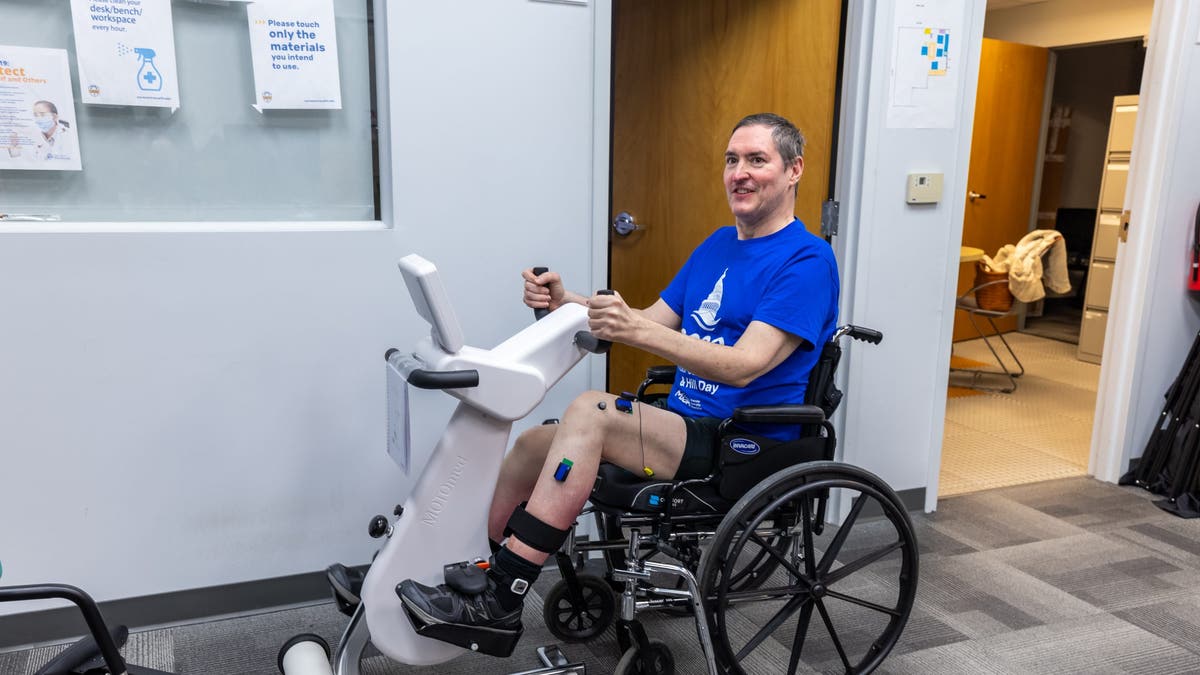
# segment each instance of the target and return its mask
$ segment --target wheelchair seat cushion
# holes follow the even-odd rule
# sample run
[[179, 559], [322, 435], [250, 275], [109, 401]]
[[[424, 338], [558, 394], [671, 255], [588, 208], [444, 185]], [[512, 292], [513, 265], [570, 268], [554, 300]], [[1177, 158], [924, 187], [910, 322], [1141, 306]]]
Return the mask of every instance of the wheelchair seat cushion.
[[[614, 464], [602, 463], [599, 468], [595, 485], [590, 498], [595, 505], [621, 511], [650, 514], [662, 512], [666, 506], [666, 501], [673, 485], [679, 481], [665, 480], [646, 480]], [[679, 487], [674, 492], [672, 512], [677, 514], [725, 513], [734, 503], [721, 497], [714, 486], [707, 484], [696, 484]]]

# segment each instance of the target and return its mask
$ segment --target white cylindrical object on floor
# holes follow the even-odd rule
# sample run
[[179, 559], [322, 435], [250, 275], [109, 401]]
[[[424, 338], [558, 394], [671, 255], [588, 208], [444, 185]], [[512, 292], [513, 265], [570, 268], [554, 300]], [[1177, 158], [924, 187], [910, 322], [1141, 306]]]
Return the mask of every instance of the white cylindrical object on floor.
[[280, 672], [286, 675], [332, 675], [332, 669], [329, 662], [329, 648], [326, 642], [318, 636], [310, 634], [294, 636], [280, 650], [278, 664]]

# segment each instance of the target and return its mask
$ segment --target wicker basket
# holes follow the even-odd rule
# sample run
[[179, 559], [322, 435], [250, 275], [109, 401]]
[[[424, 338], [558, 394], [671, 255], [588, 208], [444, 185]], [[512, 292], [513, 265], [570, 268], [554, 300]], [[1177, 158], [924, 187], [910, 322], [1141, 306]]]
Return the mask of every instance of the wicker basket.
[[[1003, 312], [1009, 311], [1012, 307], [1013, 297], [1007, 284], [996, 283], [979, 289], [975, 293], [977, 305], [981, 309], [990, 311]], [[989, 282], [1007, 280], [1009, 275], [1005, 272], [992, 272], [981, 262], [977, 265], [974, 285], [978, 287]]]

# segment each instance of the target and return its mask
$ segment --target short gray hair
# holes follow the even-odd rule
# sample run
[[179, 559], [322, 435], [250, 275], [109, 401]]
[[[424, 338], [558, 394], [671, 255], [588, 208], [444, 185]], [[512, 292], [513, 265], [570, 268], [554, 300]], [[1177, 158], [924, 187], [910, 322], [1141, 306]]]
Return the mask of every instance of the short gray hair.
[[764, 126], [770, 129], [772, 138], [785, 166], [789, 165], [797, 158], [802, 158], [806, 141], [804, 135], [791, 122], [779, 115], [772, 113], [757, 113], [745, 117], [737, 123], [730, 135], [742, 127], [755, 126]]

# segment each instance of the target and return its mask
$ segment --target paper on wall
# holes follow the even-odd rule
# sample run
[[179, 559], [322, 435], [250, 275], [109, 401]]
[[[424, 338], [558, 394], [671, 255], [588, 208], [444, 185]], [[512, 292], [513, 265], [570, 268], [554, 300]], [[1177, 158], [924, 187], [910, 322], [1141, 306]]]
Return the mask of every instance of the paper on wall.
[[99, 104], [178, 108], [180, 103], [170, 0], [71, 0], [72, 19], [74, 28], [82, 102], [86, 104]]
[[897, 0], [893, 24], [893, 49], [891, 55], [887, 128], [953, 128], [957, 111], [958, 92], [963, 73], [962, 44], [964, 36], [964, 4], [958, 0]]
[[341, 109], [341, 100], [335, 18], [332, 0], [260, 0], [247, 5], [247, 11], [255, 85], [255, 109], [261, 112], [267, 109]]
[[76, 137], [75, 113], [67, 54], [67, 50], [0, 46], [0, 169], [49, 170], [77, 171], [82, 169], [81, 157]]

